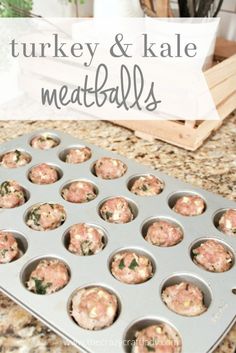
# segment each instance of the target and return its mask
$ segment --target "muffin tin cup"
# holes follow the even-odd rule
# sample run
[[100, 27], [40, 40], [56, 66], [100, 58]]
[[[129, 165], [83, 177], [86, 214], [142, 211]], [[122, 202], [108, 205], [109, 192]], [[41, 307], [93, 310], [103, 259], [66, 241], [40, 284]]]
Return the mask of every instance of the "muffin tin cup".
[[[28, 248], [24, 255], [17, 260], [9, 264], [0, 265], [0, 289], [84, 353], [102, 353], [106, 352], [125, 353], [127, 349], [122, 342], [133, 333], [136, 326], [139, 331], [148, 323], [159, 322], [167, 323], [177, 331], [182, 341], [182, 353], [207, 353], [212, 351], [234, 323], [236, 315], [236, 265], [229, 271], [217, 274], [204, 271], [193, 263], [190, 254], [191, 246], [200, 238], [215, 238], [228, 246], [235, 255], [236, 248], [236, 237], [225, 235], [216, 228], [213, 220], [218, 211], [236, 207], [235, 203], [219, 196], [191, 186], [159, 172], [65, 134], [55, 131], [39, 131], [6, 143], [0, 147], [0, 153], [18, 148], [30, 152], [32, 159], [28, 165], [12, 170], [0, 167], [2, 181], [13, 178], [29, 191], [30, 197], [26, 204], [14, 209], [0, 209], [0, 219], [1, 229], [11, 229], [27, 238]], [[77, 289], [95, 285], [107, 288], [118, 296], [120, 307], [119, 315], [114, 324], [104, 330], [90, 331], [80, 328], [71, 318], [68, 311], [68, 302]], [[210, 299], [208, 310], [200, 316], [190, 318], [181, 316], [169, 310], [162, 300], [160, 293], [167, 280], [182, 279], [194, 279], [206, 289], [206, 300]], [[51, 295], [36, 295], [28, 291], [22, 283], [22, 271], [36, 259], [51, 257], [60, 259], [68, 265], [70, 272], [70, 281], [63, 289]], [[154, 276], [147, 282], [137, 285], [127, 285], [116, 280], [110, 273], [109, 264], [112, 255], [121, 249], [136, 249], [151, 256], [155, 269]], [[95, 256], [76, 256], [68, 251], [63, 243], [64, 237], [69, 228], [78, 223], [88, 223], [105, 230], [107, 241], [105, 248]], [[59, 227], [49, 232], [34, 231], [25, 224], [24, 214], [34, 205], [49, 202], [58, 203], [64, 207], [67, 215], [65, 222]], [[166, 248], [156, 247], [143, 239], [142, 228], [146, 221], [161, 218], [175, 221], [184, 231], [184, 239], [176, 246]], [[99, 207], [106, 199], [121, 196], [133, 203], [137, 209], [136, 216], [132, 222], [125, 224], [112, 224], [105, 221], [99, 215]], [[73, 204], [65, 201], [60, 194], [61, 189], [69, 180], [90, 180], [99, 190], [96, 200], [82, 204]], [[202, 215], [195, 217], [183, 217], [172, 210], [169, 205], [171, 196], [180, 193], [200, 195], [205, 201], [207, 207]], [[93, 175], [90, 168], [96, 160], [105, 156], [122, 160], [128, 167], [126, 174], [121, 179], [103, 180]], [[128, 189], [127, 184], [135, 175], [151, 174], [163, 181], [164, 188], [161, 194], [151, 197], [142, 197], [132, 194]], [[27, 178], [29, 169], [41, 163], [47, 163], [58, 166], [63, 172], [61, 179], [54, 184], [39, 186], [30, 182]], [[81, 146], [90, 147], [92, 154], [91, 158], [84, 163], [73, 165], [65, 163], [59, 158], [59, 153], [71, 146]], [[58, 138], [59, 145], [49, 150], [39, 150], [31, 148], [29, 144], [33, 137], [42, 133], [48, 133]]]
[[57, 175], [58, 179], [56, 181], [52, 182], [49, 184], [45, 184], [35, 183], [34, 181], [30, 180], [30, 174], [33, 169], [39, 167], [41, 164], [38, 164], [33, 166], [28, 170], [26, 174], [27, 174], [27, 177], [30, 182], [34, 184], [43, 186], [48, 185], [49, 185], [53, 184], [57, 182], [62, 178], [63, 174], [62, 170], [56, 165], [55, 164], [43, 163], [42, 164], [45, 164], [49, 167], [52, 167], [57, 173]]

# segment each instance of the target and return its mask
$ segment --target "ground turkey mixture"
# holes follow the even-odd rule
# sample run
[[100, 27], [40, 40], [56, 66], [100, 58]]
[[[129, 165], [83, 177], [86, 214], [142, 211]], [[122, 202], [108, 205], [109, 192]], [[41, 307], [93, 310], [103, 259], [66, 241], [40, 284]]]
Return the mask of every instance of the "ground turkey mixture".
[[78, 324], [82, 328], [90, 330], [99, 330], [103, 329], [112, 325], [116, 318], [118, 310], [118, 301], [115, 295], [110, 293], [106, 289], [99, 287], [92, 287], [79, 290], [72, 299], [72, 311], [71, 315]]
[[95, 175], [103, 179], [116, 179], [121, 177], [125, 174], [127, 170], [127, 166], [121, 161], [120, 160], [106, 157], [100, 159], [95, 163], [94, 168]]
[[147, 327], [140, 331], [136, 332], [136, 340], [135, 345], [131, 353], [151, 353], [149, 352], [158, 353], [181, 353], [182, 349], [182, 343], [180, 337], [176, 331], [171, 327], [164, 323], [153, 325]]
[[61, 289], [66, 286], [70, 278], [67, 266], [61, 261], [57, 260], [41, 260], [37, 266], [32, 272], [27, 283], [26, 284], [28, 289], [34, 293], [43, 295], [47, 294], [51, 294]]
[[212, 272], [223, 272], [227, 271], [232, 267], [233, 261], [232, 254], [222, 244], [217, 241], [213, 240], [208, 240], [204, 242], [199, 246], [192, 251], [194, 262], [201, 267], [206, 270]]
[[58, 172], [56, 168], [45, 163], [43, 163], [32, 168], [29, 173], [29, 180], [33, 183], [41, 185], [52, 184], [56, 182], [59, 178], [59, 176]]
[[63, 206], [62, 206], [58, 204], [45, 203], [38, 206], [33, 207], [28, 213], [27, 222], [26, 222], [29, 227], [35, 230], [40, 231], [47, 231], [52, 230], [57, 228], [64, 223], [64, 222], [66, 218], [66, 214]]
[[174, 211], [184, 216], [195, 216], [200, 215], [204, 212], [205, 208], [205, 204], [204, 200], [200, 197], [196, 195], [190, 195], [188, 196], [184, 196], [179, 198], [175, 204], [173, 208]]
[[110, 223], [122, 224], [127, 223], [133, 220], [134, 218], [131, 207], [126, 199], [122, 197], [115, 197], [104, 202], [100, 209], [100, 214], [102, 218], [106, 221]]
[[103, 249], [105, 245], [105, 241], [104, 232], [100, 229], [94, 226], [83, 223], [80, 224], [76, 224], [71, 227], [69, 231], [69, 243], [68, 250], [73, 253], [77, 255], [84, 256], [94, 255], [98, 253]]
[[128, 284], [139, 284], [145, 282], [153, 276], [153, 269], [152, 264], [148, 257], [143, 255], [140, 255], [132, 251], [127, 251], [116, 254], [113, 258], [111, 265], [111, 271], [114, 277], [121, 282]]
[[229, 209], [222, 215], [219, 221], [219, 227], [218, 225], [219, 230], [228, 235], [236, 236], [236, 209]]
[[88, 147], [80, 147], [78, 148], [72, 148], [68, 151], [66, 155], [65, 160], [66, 163], [75, 164], [79, 164], [84, 162], [90, 159], [92, 154], [91, 151]]
[[9, 263], [14, 260], [18, 258], [20, 254], [20, 250], [19, 250], [17, 241], [14, 236], [11, 232], [1, 231], [0, 232], [0, 264], [4, 264]]
[[94, 186], [92, 183], [85, 181], [74, 181], [76, 182], [72, 182], [69, 186], [65, 186], [62, 190], [62, 197], [67, 201], [73, 203], [85, 203], [94, 200], [97, 196], [97, 194]]
[[191, 317], [199, 315], [203, 313], [207, 310], [204, 304], [204, 297], [202, 292], [196, 285], [186, 282], [182, 282], [182, 283], [166, 287], [162, 293], [162, 299], [169, 309], [173, 311], [178, 314]]
[[31, 146], [36, 149], [47, 150], [55, 147], [59, 145], [59, 141], [56, 139], [48, 135], [42, 135], [34, 137], [31, 141]]
[[177, 225], [169, 221], [162, 220], [158, 220], [154, 222], [148, 227], [146, 237], [145, 235], [145, 240], [151, 244], [156, 246], [165, 247], [170, 247], [176, 245], [182, 241], [183, 237], [183, 232], [181, 228]]
[[157, 195], [161, 193], [163, 189], [163, 184], [159, 179], [154, 176], [150, 175], [146, 175], [148, 176], [141, 176], [137, 179], [134, 182], [130, 190], [133, 193], [139, 196], [152, 196]]
[[26, 201], [25, 191], [24, 190], [16, 181], [11, 180], [9, 181], [4, 181], [0, 186], [0, 208], [14, 208], [23, 205]]
[[4, 154], [1, 158], [0, 164], [2, 167], [9, 168], [16, 168], [24, 166], [29, 163], [30, 163], [31, 159], [30, 155], [24, 152], [19, 150], [14, 150], [16, 151], [11, 151], [7, 153]]

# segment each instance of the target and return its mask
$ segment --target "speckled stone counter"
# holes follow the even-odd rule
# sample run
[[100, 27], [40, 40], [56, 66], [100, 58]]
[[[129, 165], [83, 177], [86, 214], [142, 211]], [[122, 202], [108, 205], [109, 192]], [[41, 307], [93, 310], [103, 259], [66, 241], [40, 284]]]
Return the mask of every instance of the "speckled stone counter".
[[[0, 143], [28, 132], [43, 128], [48, 129], [55, 129], [63, 131], [107, 149], [117, 152], [140, 163], [153, 167], [194, 185], [222, 195], [230, 199], [236, 200], [236, 115], [232, 115], [216, 133], [196, 152], [188, 152], [160, 141], [150, 142], [138, 138], [130, 131], [106, 122], [96, 121], [39, 121], [35, 122], [27, 121], [10, 121], [6, 122], [0, 121]], [[78, 351], [68, 345], [50, 330], [3, 295], [0, 293], [0, 353], [12, 352], [19, 353], [73, 353]], [[236, 353], [236, 325], [217, 350], [216, 353]]]

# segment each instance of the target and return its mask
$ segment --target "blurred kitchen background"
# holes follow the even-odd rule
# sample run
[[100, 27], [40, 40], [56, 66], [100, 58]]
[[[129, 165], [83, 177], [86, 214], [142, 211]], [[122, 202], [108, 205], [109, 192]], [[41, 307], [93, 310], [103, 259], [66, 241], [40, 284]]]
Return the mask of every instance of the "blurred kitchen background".
[[[101, 16], [108, 17], [116, 15], [125, 16], [131, 16], [138, 17], [143, 15], [140, 3], [143, 5], [150, 3], [150, 0], [0, 0], [0, 16], [7, 16], [11, 17], [11, 10], [8, 5], [12, 5], [12, 8], [30, 10], [34, 14], [46, 17], [74, 17], [78, 16], [83, 17]], [[171, 0], [170, 4], [172, 12], [175, 16], [179, 16], [179, 5], [182, 6], [187, 2], [190, 9], [193, 3], [206, 5], [208, 3], [213, 3], [212, 8], [216, 9], [218, 6], [222, 8], [217, 15], [221, 18], [220, 30], [218, 35], [226, 39], [232, 40], [236, 40], [236, 0]], [[165, 0], [153, 0], [154, 3], [165, 3]], [[6, 7], [8, 7], [8, 12], [4, 12]], [[212, 15], [210, 11], [207, 16]], [[25, 15], [25, 11], [20, 14]], [[166, 17], [162, 15], [161, 17]]]
[[[33, 8], [33, 12], [40, 15], [47, 17], [52, 17], [77, 16], [75, 15], [84, 16], [93, 16], [93, 5], [97, 6], [99, 5], [92, 2], [98, 2], [103, 7], [104, 15], [108, 14], [109, 10], [107, 7], [111, 6], [114, 1], [114, 4], [117, 0], [84, 0], [82, 4], [74, 5], [76, 4], [68, 4], [68, 1], [64, 0], [52, 0], [48, 1], [40, 0], [34, 0]], [[223, 0], [222, 8], [218, 15], [221, 19], [221, 23], [219, 35], [227, 39], [232, 40], [236, 40], [236, 0]], [[178, 13], [178, 1], [176, 0], [171, 1], [171, 6], [177, 15]], [[118, 0], [121, 3], [126, 1], [135, 3], [138, 0]]]

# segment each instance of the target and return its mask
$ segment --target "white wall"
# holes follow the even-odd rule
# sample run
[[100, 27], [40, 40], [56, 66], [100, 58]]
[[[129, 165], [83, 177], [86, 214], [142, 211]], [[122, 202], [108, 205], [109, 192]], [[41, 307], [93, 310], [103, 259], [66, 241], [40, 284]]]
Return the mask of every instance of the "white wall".
[[236, 13], [236, 0], [224, 0], [224, 2], [222, 8], [223, 11], [227, 11], [234, 12]]
[[230, 40], [232, 40], [236, 41], [236, 0], [224, 0], [223, 7], [222, 5], [222, 10], [219, 14], [220, 19], [221, 17], [221, 22], [219, 31], [219, 35]]
[[45, 17], [60, 17], [75, 16], [79, 14], [81, 16], [92, 16], [93, 6], [93, 0], [86, 0], [85, 4], [83, 5], [78, 5], [78, 13], [77, 12], [76, 6], [74, 5], [69, 4], [67, 0], [34, 0], [33, 3], [34, 3], [33, 10], [35, 14], [37, 14], [41, 15]]
[[221, 36], [230, 40], [232, 40], [236, 41], [236, 13], [226, 12], [221, 11], [220, 14], [221, 22], [219, 32], [219, 36]]
[[33, 8], [33, 12], [36, 14], [42, 15], [44, 17], [61, 17], [68, 16], [72, 15], [71, 6], [68, 6], [66, 1], [56, 0], [48, 0], [50, 1], [44, 0], [34, 0], [33, 3], [34, 4]]

